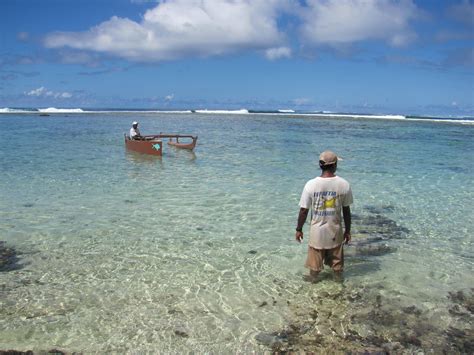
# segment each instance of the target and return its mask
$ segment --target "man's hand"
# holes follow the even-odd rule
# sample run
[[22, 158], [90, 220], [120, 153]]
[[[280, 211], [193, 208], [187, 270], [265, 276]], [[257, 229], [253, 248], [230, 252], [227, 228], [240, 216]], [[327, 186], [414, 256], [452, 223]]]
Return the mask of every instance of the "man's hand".
[[303, 232], [297, 231], [295, 235], [296, 242], [297, 240], [300, 244], [303, 238]]
[[351, 233], [346, 231], [345, 233], [344, 231], [344, 236], [345, 244], [349, 244], [349, 243], [351, 240]]
[[295, 239], [296, 239], [300, 244], [303, 238], [303, 234], [302, 229], [307, 217], [309, 209], [304, 208], [300, 208], [299, 214], [298, 217], [298, 221], [296, 229]]

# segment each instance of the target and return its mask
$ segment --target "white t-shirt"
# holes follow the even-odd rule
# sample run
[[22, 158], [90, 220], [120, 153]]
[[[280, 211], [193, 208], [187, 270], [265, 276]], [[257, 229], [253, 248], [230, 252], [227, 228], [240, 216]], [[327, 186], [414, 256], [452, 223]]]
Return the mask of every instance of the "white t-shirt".
[[351, 188], [348, 182], [340, 177], [337, 176], [328, 178], [317, 177], [307, 182], [304, 188], [300, 201], [299, 206], [310, 210], [312, 217], [310, 231], [309, 246], [318, 249], [331, 249], [336, 247], [343, 242], [342, 214], [342, 207], [346, 207], [352, 204], [353, 200]]
[[139, 130], [138, 127], [136, 129], [132, 127], [130, 130], [130, 138], [132, 138], [138, 135], [139, 136], [141, 135]]

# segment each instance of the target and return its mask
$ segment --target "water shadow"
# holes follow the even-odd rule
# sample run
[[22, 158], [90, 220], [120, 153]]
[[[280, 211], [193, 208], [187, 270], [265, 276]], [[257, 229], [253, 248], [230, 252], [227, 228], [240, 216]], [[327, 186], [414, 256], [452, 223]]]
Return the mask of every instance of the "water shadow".
[[126, 149], [125, 152], [125, 156], [127, 160], [128, 161], [133, 164], [139, 165], [143, 165], [145, 164], [149, 165], [153, 165], [157, 164], [162, 165], [162, 156], [156, 156], [147, 154], [143, 154], [132, 151]]
[[4, 241], [0, 241], [0, 272], [17, 270], [22, 268], [23, 266], [18, 263], [19, 261], [16, 250], [14, 248], [8, 247], [7, 247], [5, 242]]
[[164, 154], [164, 156], [172, 156], [181, 158], [186, 159], [191, 162], [195, 161], [197, 159], [196, 155], [193, 151], [184, 149], [180, 149], [172, 146], [168, 146], [168, 150]]

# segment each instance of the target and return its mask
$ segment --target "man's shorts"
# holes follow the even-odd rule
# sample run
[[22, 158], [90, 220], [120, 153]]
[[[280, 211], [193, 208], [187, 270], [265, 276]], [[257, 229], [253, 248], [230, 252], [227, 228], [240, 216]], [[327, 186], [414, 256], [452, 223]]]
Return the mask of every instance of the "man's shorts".
[[343, 244], [341, 243], [340, 245], [332, 249], [316, 249], [308, 246], [308, 250], [307, 259], [304, 266], [316, 272], [320, 272], [324, 268], [323, 264], [325, 264], [333, 269], [333, 271], [343, 271], [344, 260], [343, 255]]

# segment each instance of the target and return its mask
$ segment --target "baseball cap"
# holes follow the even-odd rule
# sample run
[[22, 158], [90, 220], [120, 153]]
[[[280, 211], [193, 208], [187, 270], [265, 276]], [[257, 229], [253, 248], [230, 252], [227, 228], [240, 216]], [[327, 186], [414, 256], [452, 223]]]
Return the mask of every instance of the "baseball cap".
[[338, 159], [337, 155], [333, 152], [328, 150], [321, 153], [319, 158], [320, 164], [322, 164], [324, 166], [331, 165], [337, 163]]
[[135, 121], [131, 124], [134, 125], [138, 125], [138, 123], [139, 122]]

